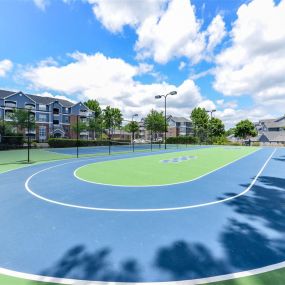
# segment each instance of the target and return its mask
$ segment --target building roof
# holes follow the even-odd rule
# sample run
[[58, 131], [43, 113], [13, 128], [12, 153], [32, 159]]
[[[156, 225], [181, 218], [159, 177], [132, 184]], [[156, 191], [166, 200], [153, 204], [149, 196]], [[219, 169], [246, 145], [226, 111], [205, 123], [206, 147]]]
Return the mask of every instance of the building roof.
[[261, 125], [265, 125], [268, 128], [280, 128], [285, 127], [285, 116], [282, 116], [282, 117], [275, 119], [269, 119], [261, 120], [260, 123]]
[[0, 90], [0, 99], [4, 99], [6, 97], [15, 93], [18, 93], [14, 91]]
[[184, 117], [178, 117], [170, 115], [169, 117], [168, 115], [168, 120], [171, 119], [176, 122], [181, 122], [179, 123], [188, 122], [192, 122], [190, 120]]
[[285, 142], [285, 131], [266, 131], [264, 132], [258, 136], [252, 139], [255, 141], [259, 141], [264, 142], [264, 141], [273, 142]]
[[[76, 104], [73, 103], [73, 102], [66, 100], [53, 97], [41, 96], [37, 95], [27, 94], [23, 93], [27, 96], [36, 102], [36, 103], [41, 104], [47, 105], [53, 102], [57, 101], [65, 107], [71, 107]], [[18, 93], [18, 91], [12, 91], [4, 90], [0, 90], [0, 99], [3, 99], [10, 95]]]

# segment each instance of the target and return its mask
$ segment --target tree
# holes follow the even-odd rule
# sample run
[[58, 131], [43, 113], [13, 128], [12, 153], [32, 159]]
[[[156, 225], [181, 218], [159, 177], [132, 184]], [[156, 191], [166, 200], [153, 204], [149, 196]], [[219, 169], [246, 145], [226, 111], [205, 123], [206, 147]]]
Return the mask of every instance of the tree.
[[94, 117], [97, 118], [101, 115], [102, 111], [99, 103], [97, 100], [89, 100], [85, 102], [84, 101], [84, 105], [88, 107], [90, 110], [94, 112]]
[[194, 136], [198, 138], [200, 142], [202, 142], [206, 140], [208, 131], [209, 116], [205, 109], [204, 108], [196, 107], [198, 108], [194, 108], [191, 113], [190, 118], [192, 122], [194, 131]]
[[139, 130], [139, 126], [138, 122], [134, 121], [132, 121], [126, 125], [124, 129], [126, 129], [124, 130], [130, 133], [132, 133], [132, 138], [134, 141], [134, 134], [138, 132]]
[[77, 123], [71, 125], [71, 127], [74, 133], [78, 134], [78, 136], [79, 136], [81, 132], [85, 131], [89, 128], [88, 127], [86, 123], [79, 120], [77, 125]]
[[135, 133], [139, 131], [139, 126], [138, 122], [134, 121], [132, 121], [125, 126], [125, 130], [126, 132]]
[[102, 124], [102, 119], [103, 121], [102, 115], [102, 111], [99, 102], [96, 100], [89, 100], [85, 102], [84, 101], [84, 105], [88, 107], [93, 113], [94, 117], [89, 118], [88, 126], [88, 130], [92, 132], [93, 134], [93, 139], [95, 139], [97, 133], [100, 133]]
[[111, 137], [111, 132], [112, 130], [112, 134], [115, 129], [116, 128], [120, 128], [123, 120], [123, 117], [121, 112], [120, 109], [116, 108], [112, 108], [109, 106], [107, 106], [103, 115], [104, 126], [108, 129], [109, 129], [109, 134]]
[[216, 137], [220, 137], [224, 135], [225, 133], [225, 127], [223, 123], [220, 119], [216, 118], [212, 118], [209, 120], [209, 124], [208, 126], [209, 130], [209, 134], [211, 138]]
[[13, 112], [10, 116], [12, 126], [16, 127], [18, 131], [19, 131], [23, 132], [26, 128], [27, 129], [31, 130], [35, 128], [35, 115], [29, 111], [27, 110], [21, 109], [17, 109], [13, 111]]
[[236, 124], [236, 126], [234, 132], [235, 137], [242, 138], [242, 139], [246, 139], [250, 137], [255, 137], [257, 134], [257, 132], [253, 123], [247, 119], [248, 120], [243, 120]]
[[231, 128], [229, 129], [225, 132], [226, 137], [227, 136], [234, 135], [235, 129], [236, 128]]
[[164, 117], [163, 112], [159, 112], [155, 110], [152, 109], [150, 113], [147, 116], [145, 120], [145, 126], [147, 130], [151, 132], [151, 134], [155, 133], [155, 137], [157, 137], [157, 134], [160, 132], [164, 132], [165, 126], [165, 121]]

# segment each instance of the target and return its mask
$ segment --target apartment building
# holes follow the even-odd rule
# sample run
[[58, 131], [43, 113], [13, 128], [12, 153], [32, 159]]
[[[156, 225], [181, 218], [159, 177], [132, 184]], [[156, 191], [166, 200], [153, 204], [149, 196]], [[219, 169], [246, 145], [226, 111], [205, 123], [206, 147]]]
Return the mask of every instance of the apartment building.
[[192, 122], [188, 119], [184, 117], [178, 117], [170, 115], [167, 119], [168, 127], [167, 137], [171, 137], [186, 136], [193, 135], [193, 131]]
[[[48, 137], [67, 138], [75, 138], [77, 134], [73, 131], [71, 126], [77, 122], [77, 117], [81, 122], [86, 122], [87, 118], [92, 115], [92, 111], [81, 102], [76, 103], [66, 100], [29, 94], [26, 94], [20, 91], [19, 92], [4, 90], [0, 90], [0, 120], [7, 122], [11, 121], [11, 114], [14, 112], [15, 108], [28, 109], [34, 117], [35, 121], [35, 129], [30, 131], [30, 136], [35, 139], [41, 142], [47, 141]], [[89, 135], [89, 131], [84, 131], [80, 133], [80, 138], [88, 139]]]
[[253, 138], [253, 141], [257, 141], [265, 145], [268, 144], [285, 144], [285, 115], [281, 117], [276, 119], [271, 119], [261, 120], [255, 124], [256, 129], [259, 135], [255, 138]]

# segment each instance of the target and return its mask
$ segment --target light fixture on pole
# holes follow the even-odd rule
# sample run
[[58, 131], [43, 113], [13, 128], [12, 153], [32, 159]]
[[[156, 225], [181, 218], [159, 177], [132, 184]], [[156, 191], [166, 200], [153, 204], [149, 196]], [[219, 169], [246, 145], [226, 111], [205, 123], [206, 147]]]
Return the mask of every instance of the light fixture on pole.
[[166, 110], [167, 104], [166, 106], [167, 98], [169, 95], [172, 96], [177, 94], [177, 91], [172, 91], [170, 92], [165, 95], [157, 95], [156, 94], [155, 99], [161, 99], [163, 97], [165, 101], [165, 110], [164, 115], [165, 119], [164, 130], [164, 140], [165, 150], [166, 148], [166, 141], [167, 125]]
[[208, 110], [205, 112], [210, 113], [210, 117], [212, 120], [213, 115], [212, 114], [217, 111], [214, 109], [212, 110]]

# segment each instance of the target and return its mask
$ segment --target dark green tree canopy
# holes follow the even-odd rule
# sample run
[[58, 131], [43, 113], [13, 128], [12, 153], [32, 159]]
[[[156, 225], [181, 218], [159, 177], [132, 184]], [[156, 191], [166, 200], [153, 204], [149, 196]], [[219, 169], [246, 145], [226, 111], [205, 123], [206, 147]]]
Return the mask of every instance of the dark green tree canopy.
[[249, 137], [255, 137], [257, 134], [257, 132], [253, 123], [247, 119], [248, 120], [243, 120], [236, 124], [235, 130], [234, 131], [234, 135], [239, 138], [245, 139]]
[[163, 132], [165, 127], [165, 122], [163, 112], [159, 112], [155, 110], [152, 109], [145, 119], [145, 126], [147, 130], [155, 133], [159, 132]]
[[134, 121], [130, 122], [125, 126], [125, 131], [132, 133], [137, 133], [139, 130], [139, 126], [138, 122]]
[[14, 112], [10, 115], [11, 121], [12, 119], [11, 125], [22, 131], [25, 129], [34, 129], [35, 125], [35, 115], [29, 111], [27, 110], [21, 109], [17, 109], [13, 111]]
[[209, 116], [205, 109], [203, 108], [197, 107], [192, 110], [190, 117], [191, 120], [193, 125], [194, 135], [199, 138], [200, 142], [205, 141], [207, 137], [208, 131]]
[[97, 100], [93, 99], [91, 101], [91, 99], [89, 100], [85, 102], [84, 101], [84, 105], [88, 107], [90, 110], [94, 111], [94, 114], [95, 118], [101, 117], [100, 116], [102, 112], [99, 102]]
[[224, 135], [225, 133], [225, 128], [224, 124], [220, 119], [216, 118], [211, 118], [209, 121], [209, 131], [210, 137], [220, 137]]

